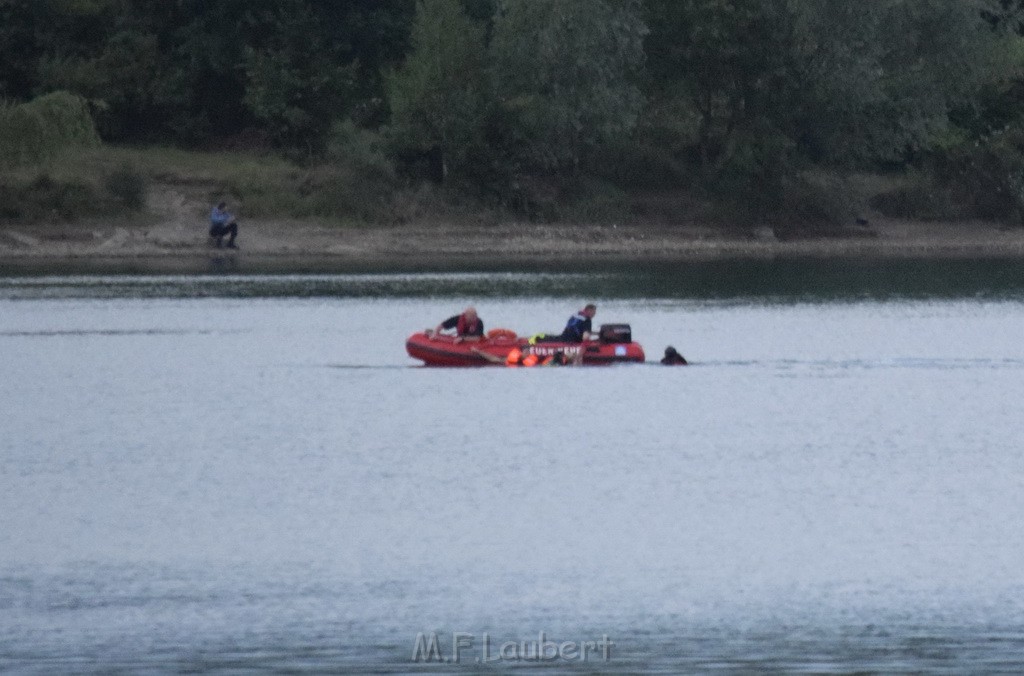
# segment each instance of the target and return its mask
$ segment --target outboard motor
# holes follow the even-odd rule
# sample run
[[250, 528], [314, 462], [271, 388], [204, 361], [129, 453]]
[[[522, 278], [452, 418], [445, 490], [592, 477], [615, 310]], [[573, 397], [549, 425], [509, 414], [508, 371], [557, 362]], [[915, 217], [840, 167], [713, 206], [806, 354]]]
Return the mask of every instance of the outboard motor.
[[600, 326], [599, 337], [599, 342], [603, 344], [627, 344], [632, 342], [631, 331], [631, 326], [628, 324], [604, 324]]

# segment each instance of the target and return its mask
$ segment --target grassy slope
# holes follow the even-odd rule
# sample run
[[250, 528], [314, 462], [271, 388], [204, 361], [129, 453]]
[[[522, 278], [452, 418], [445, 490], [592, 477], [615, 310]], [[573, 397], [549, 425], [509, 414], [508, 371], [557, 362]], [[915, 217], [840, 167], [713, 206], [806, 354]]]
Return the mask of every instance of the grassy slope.
[[[92, 217], [115, 218], [134, 212], [131, 204], [121, 196], [132, 177], [152, 187], [175, 187], [187, 190], [198, 204], [226, 199], [248, 219], [305, 220], [336, 225], [352, 225], [443, 222], [448, 223], [515, 221], [516, 215], [493, 210], [471, 202], [455, 205], [432, 186], [408, 187], [380, 162], [359, 158], [359, 153], [339, 153], [331, 160], [305, 167], [278, 154], [222, 151], [201, 152], [159, 147], [105, 147], [90, 149], [70, 149], [53, 158], [34, 165], [0, 171], [0, 222], [74, 222]], [[574, 204], [554, 198], [555, 209], [540, 215], [540, 220], [575, 224], [632, 222], [653, 225], [714, 224], [734, 225], [728, 205], [715, 206], [682, 189], [628, 193], [598, 184]], [[790, 211], [823, 214], [839, 224], [850, 224], [856, 216], [875, 217], [869, 205], [875, 195], [904, 196], [922, 194], [906, 176], [859, 176], [839, 178], [822, 175], [807, 177], [808, 190], [795, 196]], [[935, 200], [899, 201], [906, 213], [890, 215], [913, 219], [960, 220], [954, 213], [913, 213], [934, 208]]]
[[37, 203], [55, 200], [53, 190], [36, 190], [39, 183], [54, 184], [72, 195], [60, 214], [52, 214], [46, 203], [32, 204], [23, 217], [7, 215], [7, 221], [49, 219], [55, 215], [68, 222], [86, 217], [118, 214], [125, 209], [110, 193], [111, 176], [133, 174], [149, 185], [161, 184], [187, 186], [203, 191], [209, 200], [224, 198], [242, 207], [247, 216], [261, 218], [327, 219], [341, 224], [388, 221], [388, 198], [394, 187], [387, 177], [363, 176], [358, 169], [346, 164], [326, 164], [313, 167], [302, 167], [279, 155], [232, 152], [199, 152], [157, 147], [104, 147], [95, 149], [71, 150], [49, 160], [0, 172], [0, 187], [5, 187], [9, 197]]

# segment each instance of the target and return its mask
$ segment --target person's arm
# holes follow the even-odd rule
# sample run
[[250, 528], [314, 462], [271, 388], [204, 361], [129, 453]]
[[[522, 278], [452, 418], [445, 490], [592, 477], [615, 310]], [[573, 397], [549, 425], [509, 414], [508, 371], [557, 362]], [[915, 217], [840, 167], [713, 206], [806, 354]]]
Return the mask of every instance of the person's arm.
[[455, 315], [447, 319], [436, 327], [433, 335], [441, 335], [444, 330], [449, 330], [455, 328], [458, 324], [459, 316]]

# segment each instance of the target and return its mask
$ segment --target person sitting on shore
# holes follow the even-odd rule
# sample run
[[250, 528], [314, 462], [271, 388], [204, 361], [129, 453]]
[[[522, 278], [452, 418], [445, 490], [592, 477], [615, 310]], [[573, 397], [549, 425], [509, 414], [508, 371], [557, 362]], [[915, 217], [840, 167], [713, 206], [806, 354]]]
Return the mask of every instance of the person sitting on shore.
[[437, 326], [431, 334], [431, 338], [441, 335], [443, 331], [455, 329], [456, 333], [455, 342], [470, 341], [480, 341], [484, 335], [484, 324], [477, 314], [476, 309], [472, 306], [468, 306], [461, 315], [452, 316]]
[[664, 365], [687, 365], [688, 363], [686, 359], [672, 346], [668, 346], [665, 350], [664, 355], [660, 363]]
[[238, 232], [238, 227], [234, 215], [227, 211], [227, 206], [225, 202], [221, 202], [213, 208], [210, 215], [210, 228], [209, 233], [211, 237], [216, 239], [216, 246], [221, 249], [223, 245], [222, 239], [227, 235], [231, 235], [227, 243], [227, 248], [236, 249], [238, 248], [235, 242]]

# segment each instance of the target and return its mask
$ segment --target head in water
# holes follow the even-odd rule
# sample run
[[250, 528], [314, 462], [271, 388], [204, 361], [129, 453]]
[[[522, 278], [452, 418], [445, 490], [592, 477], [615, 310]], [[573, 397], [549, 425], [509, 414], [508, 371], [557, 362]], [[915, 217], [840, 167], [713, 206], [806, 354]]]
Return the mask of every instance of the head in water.
[[668, 346], [665, 350], [664, 357], [673, 357], [678, 356], [677, 349], [672, 346]]

